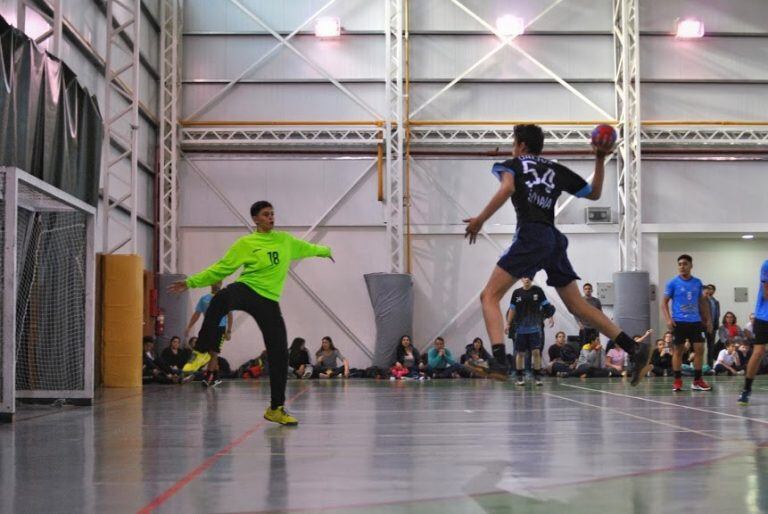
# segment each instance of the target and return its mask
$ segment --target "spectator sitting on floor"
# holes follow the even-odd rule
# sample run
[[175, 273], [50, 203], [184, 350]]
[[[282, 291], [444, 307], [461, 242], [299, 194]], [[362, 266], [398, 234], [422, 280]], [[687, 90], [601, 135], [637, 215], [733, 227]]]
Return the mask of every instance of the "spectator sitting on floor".
[[292, 341], [289, 352], [289, 367], [296, 378], [307, 379], [311, 377], [313, 373], [313, 367], [310, 361], [309, 353], [305, 345], [305, 339], [297, 337]]
[[737, 370], [738, 363], [737, 362], [737, 355], [735, 351], [735, 346], [733, 342], [728, 342], [725, 349], [721, 350], [715, 362], [714, 368], [715, 374], [727, 373], [729, 375], [742, 374], [744, 373]]
[[672, 374], [672, 355], [670, 349], [665, 343], [664, 339], [658, 339], [656, 342], [656, 348], [653, 353], [651, 358], [652, 370], [653, 375], [658, 376], [666, 376]]
[[435, 378], [459, 378], [458, 367], [449, 349], [445, 348], [445, 340], [441, 337], [437, 337], [428, 353], [428, 373]]
[[609, 371], [603, 368], [602, 365], [605, 360], [599, 333], [597, 331], [589, 332], [590, 341], [583, 347], [579, 356], [577, 364], [573, 374], [582, 378], [605, 377], [609, 376]]
[[413, 345], [409, 335], [402, 335], [396, 350], [396, 359], [390, 370], [391, 376], [397, 379], [401, 379], [405, 377], [414, 378], [419, 378], [420, 374], [419, 369], [420, 353]]
[[480, 337], [475, 337], [472, 342], [465, 347], [465, 353], [461, 356], [460, 363], [463, 364], [467, 361], [472, 354], [477, 354], [479, 358], [489, 363], [492, 359], [492, 355], [485, 349], [483, 341]]
[[626, 376], [626, 372], [625, 367], [628, 354], [620, 347], [616, 345], [606, 353], [604, 369], [608, 371], [610, 375], [615, 377]]
[[155, 344], [154, 340], [151, 336], [143, 337], [143, 350], [142, 383], [150, 383], [154, 382], [163, 384], [178, 383], [181, 379], [172, 373], [160, 360], [155, 359], [154, 352], [154, 348]]
[[549, 364], [547, 370], [550, 375], [562, 377], [570, 375], [573, 371], [579, 354], [574, 348], [566, 343], [566, 334], [562, 331], [558, 331], [555, 336], [555, 340], [554, 344], [550, 346], [548, 350]]
[[335, 376], [342, 376], [347, 379], [349, 375], [349, 362], [334, 345], [330, 336], [326, 336], [322, 338], [321, 347], [316, 353], [316, 359], [315, 372], [319, 378], [331, 378]]
[[728, 310], [723, 317], [721, 325], [717, 332], [718, 340], [714, 347], [714, 354], [718, 356], [728, 343], [734, 341], [736, 337], [744, 338], [744, 333], [737, 323], [737, 319], [734, 313]]
[[745, 340], [741, 340], [737, 338], [736, 342], [737, 346], [735, 346], [739, 364], [737, 367], [737, 371], [746, 370], [747, 364], [752, 354], [752, 347]]
[[482, 378], [487, 377], [493, 357], [484, 347], [483, 340], [478, 337], [474, 337], [473, 342], [465, 346], [465, 352], [460, 359], [460, 363], [464, 365], [464, 368], [460, 370], [460, 374], [464, 377], [469, 378]]
[[746, 342], [750, 344], [754, 343], [754, 326], [755, 314], [750, 312], [749, 318], [749, 322], [743, 328], [743, 332]]
[[560, 358], [561, 352], [566, 343], [566, 334], [562, 331], [558, 331], [555, 336], [555, 340], [553, 344], [548, 348], [548, 355], [550, 364]]
[[169, 369], [174, 375], [181, 375], [184, 367], [191, 355], [191, 351], [186, 350], [181, 348], [181, 342], [179, 336], [173, 336], [170, 341], [168, 346], [162, 352], [160, 358], [165, 367]]

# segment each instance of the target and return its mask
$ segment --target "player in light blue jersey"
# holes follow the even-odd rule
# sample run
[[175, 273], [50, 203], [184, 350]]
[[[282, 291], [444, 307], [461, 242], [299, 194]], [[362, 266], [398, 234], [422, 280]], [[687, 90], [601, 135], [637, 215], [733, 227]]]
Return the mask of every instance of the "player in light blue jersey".
[[762, 263], [760, 274], [760, 283], [758, 288], [757, 299], [753, 329], [754, 339], [752, 355], [748, 363], [746, 372], [745, 385], [738, 402], [741, 405], [748, 405], [752, 389], [752, 384], [756, 375], [765, 352], [765, 348], [768, 341], [768, 259]]
[[[712, 388], [702, 379], [702, 371], [705, 339], [703, 334], [706, 327], [707, 332], [711, 332], [712, 326], [708, 301], [703, 294], [703, 283], [691, 274], [692, 266], [692, 256], [684, 254], [677, 258], [678, 275], [669, 281], [665, 287], [662, 311], [669, 329], [674, 335], [673, 370], [674, 374], [673, 391], [682, 391], [682, 357], [684, 345], [686, 340], [690, 341], [695, 351], [694, 362], [694, 380], [691, 386], [692, 390], [708, 391]], [[670, 313], [670, 301], [673, 307]]]

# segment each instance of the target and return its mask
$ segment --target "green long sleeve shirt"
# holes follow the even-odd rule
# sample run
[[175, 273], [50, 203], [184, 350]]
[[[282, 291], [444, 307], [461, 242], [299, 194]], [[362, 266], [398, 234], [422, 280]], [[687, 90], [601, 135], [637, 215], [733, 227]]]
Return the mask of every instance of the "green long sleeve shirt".
[[243, 267], [243, 271], [236, 281], [243, 283], [260, 295], [274, 301], [279, 301], [285, 281], [292, 261], [310, 257], [331, 257], [331, 249], [326, 246], [312, 244], [297, 238], [286, 232], [272, 231], [268, 233], [254, 232], [242, 237], [235, 242], [222, 259], [201, 272], [186, 278], [187, 287], [194, 288], [209, 286], [218, 282]]

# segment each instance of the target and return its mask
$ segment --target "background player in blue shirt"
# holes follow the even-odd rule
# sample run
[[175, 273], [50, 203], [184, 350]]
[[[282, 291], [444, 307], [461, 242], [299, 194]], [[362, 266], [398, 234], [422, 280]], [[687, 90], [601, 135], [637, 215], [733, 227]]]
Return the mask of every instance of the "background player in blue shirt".
[[[204, 316], [213, 298], [221, 289], [221, 282], [211, 285], [211, 292], [201, 297], [195, 307], [195, 311], [191, 317], [185, 331], [185, 337], [189, 337], [190, 332], [200, 317]], [[228, 341], [231, 337], [231, 331], [233, 327], [233, 316], [231, 311], [226, 316], [222, 317], [219, 323], [215, 337], [217, 353], [220, 352], [222, 341]], [[217, 363], [212, 363], [213, 359], [210, 360], [206, 369], [211, 370], [217, 369]], [[202, 383], [210, 385], [207, 379]], [[221, 380], [214, 380], [214, 386]]]
[[753, 351], [747, 366], [744, 390], [742, 392], [738, 402], [741, 405], [748, 405], [750, 395], [751, 395], [753, 381], [756, 375], [765, 352], [765, 347], [768, 342], [768, 259], [762, 263], [760, 274], [760, 283], [758, 288], [753, 331], [754, 336]]
[[[680, 391], [682, 387], [682, 357], [684, 345], [687, 339], [694, 347], [694, 381], [690, 388], [694, 390], [710, 391], [711, 387], [702, 379], [702, 371], [704, 352], [704, 331], [712, 332], [712, 324], [708, 300], [703, 293], [704, 287], [701, 280], [691, 275], [692, 265], [692, 256], [684, 254], [677, 258], [678, 274], [666, 284], [662, 306], [662, 311], [669, 329], [674, 334], [674, 348], [672, 361], [674, 376], [673, 391]], [[670, 312], [670, 300], [672, 304], [672, 311]]]
[[651, 353], [650, 344], [646, 342], [638, 344], [602, 313], [587, 303], [581, 296], [576, 283], [578, 278], [569, 261], [567, 254], [568, 239], [554, 227], [555, 204], [562, 192], [593, 200], [600, 199], [603, 184], [605, 158], [613, 149], [612, 142], [593, 147], [596, 156], [594, 176], [591, 184], [587, 184], [580, 176], [565, 166], [541, 157], [544, 141], [543, 131], [536, 125], [515, 125], [514, 132], [513, 159], [494, 164], [492, 171], [501, 182], [500, 187], [482, 211], [475, 217], [464, 220], [467, 224], [465, 235], [471, 244], [475, 243], [483, 224], [510, 198], [517, 214], [517, 227], [513, 243], [498, 261], [481, 295], [483, 316], [497, 363], [505, 363], [504, 321], [499, 302], [520, 277], [533, 277], [541, 268], [547, 272], [547, 284], [555, 288], [570, 312], [574, 315], [586, 320], [627, 352], [635, 364], [631, 382], [634, 386], [643, 378]]

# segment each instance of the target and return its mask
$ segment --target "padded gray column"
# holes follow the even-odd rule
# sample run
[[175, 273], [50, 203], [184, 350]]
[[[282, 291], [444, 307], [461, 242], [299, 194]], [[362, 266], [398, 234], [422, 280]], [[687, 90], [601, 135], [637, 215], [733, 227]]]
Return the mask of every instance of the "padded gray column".
[[613, 276], [615, 298], [614, 311], [614, 322], [630, 336], [645, 333], [650, 327], [651, 322], [650, 315], [650, 286], [649, 273], [644, 271], [635, 271], [631, 272], [615, 272]]
[[163, 310], [165, 318], [163, 335], [157, 338], [156, 347], [158, 353], [168, 346], [171, 338], [175, 335], [179, 336], [182, 340], [182, 346], [186, 343], [184, 339], [184, 331], [190, 315], [188, 311], [189, 301], [190, 294], [201, 296], [209, 292], [209, 288], [203, 288], [185, 292], [180, 294], [173, 294], [168, 291], [168, 286], [173, 282], [185, 279], [187, 276], [180, 274], [156, 274], [156, 280], [158, 291], [158, 307]]
[[396, 348], [401, 336], [406, 334], [412, 337], [413, 319], [413, 286], [412, 277], [407, 274], [381, 273], [365, 274], [365, 279], [375, 316], [376, 336], [373, 365], [380, 367], [387, 368], [391, 366], [395, 358]]

